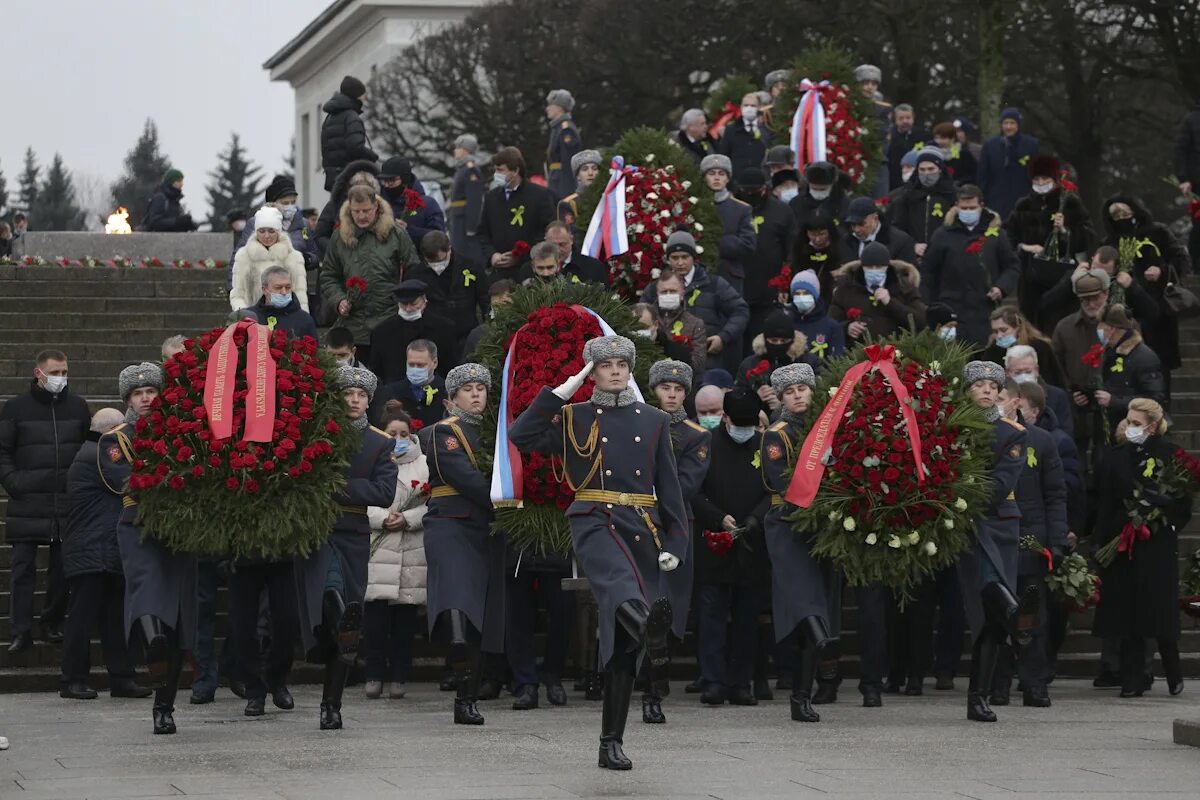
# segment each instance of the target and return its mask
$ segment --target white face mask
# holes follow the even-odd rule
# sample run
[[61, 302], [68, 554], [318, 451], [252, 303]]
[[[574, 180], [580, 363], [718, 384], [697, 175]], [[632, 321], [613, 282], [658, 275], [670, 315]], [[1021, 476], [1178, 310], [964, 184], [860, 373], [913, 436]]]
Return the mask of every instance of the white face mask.
[[505, 175], [500, 173], [494, 173], [491, 180], [491, 188], [504, 188], [507, 184], [507, 180]]
[[336, 358], [336, 361], [339, 366], [351, 366], [353, 363], [353, 356], [349, 356], [344, 358]]
[[731, 438], [738, 444], [748, 442], [754, 435], [757, 429], [753, 426], [735, 426], [727, 423], [727, 430]]
[[1054, 183], [1048, 183], [1044, 184], [1032, 184], [1032, 191], [1040, 195], [1047, 194], [1052, 191], [1054, 187]]
[[1013, 374], [1011, 377], [1013, 381], [1020, 384], [1033, 383], [1037, 381], [1037, 374], [1029, 372], [1031, 373], [1021, 373]]
[[790, 203], [791, 200], [798, 196], [799, 192], [798, 188], [789, 188], [782, 191], [779, 196], [781, 201], [785, 203]]
[[753, 122], [757, 119], [758, 113], [758, 108], [754, 106], [745, 105], [741, 107], [741, 111], [743, 119], [748, 122]]
[[912, 175], [916, 170], [912, 168], [902, 168], [901, 172], [902, 178], [902, 182], [907, 183]]
[[819, 190], [815, 190], [810, 188], [809, 193], [812, 198], [819, 201], [822, 201], [828, 198], [831, 194], [831, 189]]
[[399, 308], [399, 316], [406, 321], [410, 321], [411, 322], [420, 320], [423, 313], [423, 309], [413, 310], [407, 310], [403, 308]]
[[679, 294], [670, 293], [658, 295], [658, 305], [660, 309], [671, 311], [676, 310], [680, 307], [682, 298]]
[[1136, 444], [1144, 443], [1147, 438], [1147, 433], [1144, 427], [1135, 425], [1128, 425], [1125, 430], [1125, 437], [1127, 441]]
[[804, 295], [797, 295], [793, 296], [793, 304], [798, 311], [802, 313], [806, 313], [812, 310], [815, 305], [815, 299], [812, 295], [806, 294]]
[[644, 329], [638, 329], [633, 332], [635, 335], [646, 338], [653, 338], [654, 333], [651, 329], [648, 328]]
[[942, 341], [956, 341], [957, 331], [956, 327], [943, 327], [938, 330], [937, 334]]
[[62, 391], [67, 386], [68, 378], [65, 376], [50, 375], [46, 377], [44, 388], [49, 392], [56, 395]]
[[450, 263], [449, 259], [442, 261], [431, 261], [427, 263], [435, 273], [440, 276], [446, 270]]

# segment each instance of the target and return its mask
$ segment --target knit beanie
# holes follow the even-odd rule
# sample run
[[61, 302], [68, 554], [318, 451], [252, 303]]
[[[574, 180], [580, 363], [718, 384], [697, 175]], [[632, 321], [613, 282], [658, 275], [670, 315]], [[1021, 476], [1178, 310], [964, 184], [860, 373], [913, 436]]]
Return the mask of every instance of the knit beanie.
[[790, 288], [793, 293], [800, 289], [807, 291], [815, 298], [819, 300], [820, 296], [819, 279], [813, 270], [807, 269], [796, 274], [791, 281]]
[[340, 93], [352, 99], [357, 99], [366, 94], [366, 86], [360, 79], [347, 75], [342, 79], [339, 89]]
[[162, 182], [164, 186], [169, 186], [176, 182], [184, 179], [184, 174], [179, 170], [175, 168], [169, 168], [165, 174]]
[[1000, 119], [1001, 122], [1010, 119], [1014, 120], [1019, 124], [1023, 123], [1022, 116], [1019, 110], [1014, 107], [1007, 107], [1001, 112]]
[[694, 237], [686, 231], [679, 230], [674, 232], [669, 236], [664, 249], [664, 256], [669, 256], [672, 252], [684, 251], [689, 253], [694, 257], [697, 253], [696, 245]]
[[278, 209], [268, 206], [264, 206], [257, 211], [254, 218], [254, 229], [273, 229], [277, 231], [282, 231], [283, 226], [281, 213]]

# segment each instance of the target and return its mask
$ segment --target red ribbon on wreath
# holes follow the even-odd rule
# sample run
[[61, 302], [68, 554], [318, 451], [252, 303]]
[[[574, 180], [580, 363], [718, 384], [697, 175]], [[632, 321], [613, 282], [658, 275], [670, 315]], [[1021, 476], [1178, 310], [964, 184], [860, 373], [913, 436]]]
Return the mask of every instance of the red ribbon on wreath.
[[1148, 540], [1151, 536], [1151, 531], [1145, 523], [1135, 527], [1132, 522], [1127, 522], [1120, 533], [1117, 551], [1127, 553], [1129, 559], [1132, 560], [1134, 545], [1139, 540], [1143, 541]]
[[210, 429], [215, 440], [227, 439], [233, 436], [233, 408], [239, 353], [234, 337], [238, 333], [245, 333], [247, 349], [244, 441], [272, 442], [276, 412], [276, 363], [270, 352], [270, 331], [267, 327], [248, 320], [242, 320], [227, 327], [213, 346], [206, 368], [204, 402]]
[[787, 502], [800, 507], [808, 508], [816, 495], [825, 469], [824, 456], [843, 421], [846, 408], [849, 404], [855, 387], [868, 372], [879, 371], [887, 380], [898, 402], [907, 430], [913, 453], [918, 485], [925, 481], [920, 436], [916, 416], [909, 403], [909, 394], [894, 366], [895, 348], [891, 345], [868, 345], [865, 350], [868, 360], [851, 367], [845, 374], [834, 396], [824, 408], [806, 438], [785, 496]]
[[741, 114], [740, 107], [731, 102], [727, 101], [724, 106], [721, 114], [710, 127], [709, 134], [715, 138], [719, 137], [719, 132], [734, 119], [739, 118]]

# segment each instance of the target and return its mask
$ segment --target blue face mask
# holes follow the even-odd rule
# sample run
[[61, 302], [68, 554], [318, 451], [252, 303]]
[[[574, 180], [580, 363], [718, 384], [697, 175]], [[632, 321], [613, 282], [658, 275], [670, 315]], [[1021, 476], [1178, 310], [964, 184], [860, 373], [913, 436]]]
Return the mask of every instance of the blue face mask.
[[429, 370], [425, 368], [415, 367], [406, 367], [406, 378], [413, 386], [424, 386], [429, 382], [430, 378]]
[[972, 210], [959, 209], [958, 214], [958, 219], [962, 221], [966, 226], [970, 227], [976, 225], [980, 221], [981, 215], [981, 209], [970, 209]]
[[793, 296], [793, 305], [801, 314], [805, 314], [812, 310], [815, 306], [815, 298], [811, 295], [808, 294], [804, 295], [797, 295]]
[[753, 426], [741, 426], [727, 425], [727, 430], [731, 438], [738, 444], [748, 442], [754, 435], [757, 429]]
[[937, 332], [938, 337], [944, 341], [956, 341], [957, 331], [956, 327], [942, 327]]
[[1017, 340], [1015, 335], [1010, 334], [996, 339], [996, 344], [1002, 348], [1007, 349], [1016, 344]]
[[697, 420], [701, 426], [708, 430], [715, 430], [720, 424], [722, 419], [722, 415], [700, 415]]
[[863, 268], [865, 282], [869, 290], [873, 291], [883, 286], [886, 280], [887, 274], [887, 268]]
[[400, 457], [404, 455], [409, 451], [411, 445], [410, 440], [406, 437], [397, 437], [394, 443], [393, 452], [393, 456]]
[[270, 304], [275, 308], [281, 309], [290, 305], [293, 299], [293, 294], [289, 292], [286, 294], [270, 294]]
[[1096, 332], [1099, 342], [1103, 344], [1107, 343], [1107, 336], [1104, 330], [1097, 327]]

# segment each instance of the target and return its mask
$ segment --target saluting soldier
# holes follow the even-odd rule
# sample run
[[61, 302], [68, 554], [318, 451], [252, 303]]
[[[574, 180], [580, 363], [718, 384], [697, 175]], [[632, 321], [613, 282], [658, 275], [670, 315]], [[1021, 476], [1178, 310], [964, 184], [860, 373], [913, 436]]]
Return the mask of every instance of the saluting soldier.
[[462, 134], [455, 140], [453, 153], [456, 168], [451, 189], [449, 215], [452, 250], [471, 267], [484, 268], [483, 258], [475, 239], [483, 208], [483, 200], [486, 188], [477, 160], [478, 141], [473, 134]]
[[467, 362], [452, 369], [445, 378], [450, 416], [436, 424], [427, 435], [425, 450], [429, 467], [431, 494], [424, 522], [427, 569], [427, 616], [431, 638], [436, 632], [450, 639], [450, 663], [457, 689], [454, 705], [454, 724], [483, 725], [485, 720], [476, 707], [481, 668], [480, 652], [501, 653], [504, 649], [504, 538], [490, 534], [491, 513], [490, 476], [479, 468], [482, 414], [486, 406], [491, 383], [490, 373], [482, 365]]
[[1003, 416], [998, 400], [1006, 378], [1004, 368], [992, 362], [972, 361], [964, 369], [964, 383], [971, 400], [982, 409], [996, 431], [993, 446], [992, 495], [984, 514], [977, 520], [974, 544], [960, 558], [957, 565], [968, 619], [973, 635], [973, 643], [968, 692], [968, 720], [994, 722], [998, 718], [988, 705], [987, 697], [992, 685], [1001, 646], [1009, 637], [1018, 648], [1030, 643], [1039, 606], [1037, 587], [1027, 587], [1019, 603], [1014, 596], [1018, 583], [1018, 564], [1021, 515], [1015, 492], [1026, 462], [1027, 432], [1023, 426]]
[[784, 499], [798, 452], [806, 436], [805, 414], [812, 403], [815, 376], [810, 364], [796, 363], [776, 368], [771, 376], [771, 385], [782, 404], [781, 418], [764, 432], [760, 457], [764, 485], [771, 493], [771, 507], [766, 516], [765, 535], [772, 568], [772, 599], [776, 641], [794, 640], [800, 651], [795, 670], [791, 700], [791, 716], [794, 721], [817, 722], [821, 719], [810, 700], [818, 660], [835, 657], [836, 640], [830, 634], [830, 611], [825, 572], [810, 551], [810, 538], [797, 531], [785, 517], [794, 510]]
[[549, 143], [547, 151], [546, 168], [547, 185], [557, 200], [565, 197], [574, 190], [574, 177], [563, 168], [571, 163], [573, 158], [582, 148], [579, 132], [571, 116], [575, 101], [570, 92], [564, 89], [556, 89], [549, 92], [546, 98], [546, 115], [549, 121]]
[[582, 150], [570, 158], [571, 171], [576, 181], [575, 191], [558, 201], [557, 208], [558, 219], [568, 225], [575, 226], [578, 215], [578, 199], [596, 180], [600, 172], [602, 162], [600, 153], [595, 150]]
[[[649, 370], [649, 385], [658, 398], [659, 407], [669, 415], [672, 446], [687, 517], [688, 542], [686, 551], [680, 554], [681, 562], [678, 568], [665, 574], [674, 616], [672, 630], [676, 637], [683, 640], [692, 593], [694, 575], [690, 535], [693, 529], [692, 501], [699, 491], [710, 468], [711, 433], [687, 416], [684, 404], [693, 382], [693, 372], [689, 364], [669, 359], [654, 363]], [[647, 690], [642, 697], [643, 722], [652, 724], [665, 723], [666, 719], [661, 708], [661, 701], [669, 692], [668, 669], [655, 670], [646, 665]]]
[[368, 424], [367, 408], [377, 386], [377, 376], [363, 368], [342, 366], [336, 376], [349, 410], [352, 428], [361, 432], [361, 445], [351, 457], [345, 487], [337, 498], [341, 511], [327, 540], [315, 552], [297, 560], [295, 573], [298, 590], [301, 634], [308, 660], [326, 665], [320, 712], [320, 730], [342, 729], [341, 702], [349, 671], [357, 655], [367, 581], [371, 530], [366, 511], [368, 506], [390, 507], [395, 495], [397, 467], [391, 456], [395, 439]]
[[[676, 553], [686, 553], [688, 519], [673, 453], [669, 415], [638, 400], [628, 381], [636, 357], [633, 342], [622, 336], [602, 336], [586, 342], [583, 352], [584, 368], [557, 388], [545, 387], [510, 428], [510, 440], [522, 451], [562, 455], [565, 479], [576, 496], [567, 511], [575, 553], [589, 580], [598, 608], [601, 661], [605, 666], [602, 723], [598, 764], [608, 769], [627, 770], [633, 765], [623, 752], [623, 735], [639, 660], [644, 654], [655, 668], [666, 664], [669, 632], [673, 621], [670, 586], [663, 576], [680, 563]], [[595, 387], [589, 402], [568, 404], [591, 372]]]
[[119, 375], [119, 388], [122, 399], [128, 404], [125, 425], [102, 436], [98, 442], [104, 480], [111, 487], [122, 487], [124, 494], [117, 535], [125, 578], [124, 625], [131, 642], [136, 634], [143, 644], [147, 667], [155, 693], [152, 715], [154, 734], [174, 734], [176, 730], [173, 714], [184, 650], [193, 650], [196, 639], [196, 613], [197, 566], [194, 556], [172, 551], [151, 533], [144, 534], [136, 522], [138, 511], [137, 495], [128, 488], [133, 461], [131, 439], [135, 437], [138, 420], [148, 416], [163, 387], [163, 374], [159, 365], [145, 362], [124, 368]]

